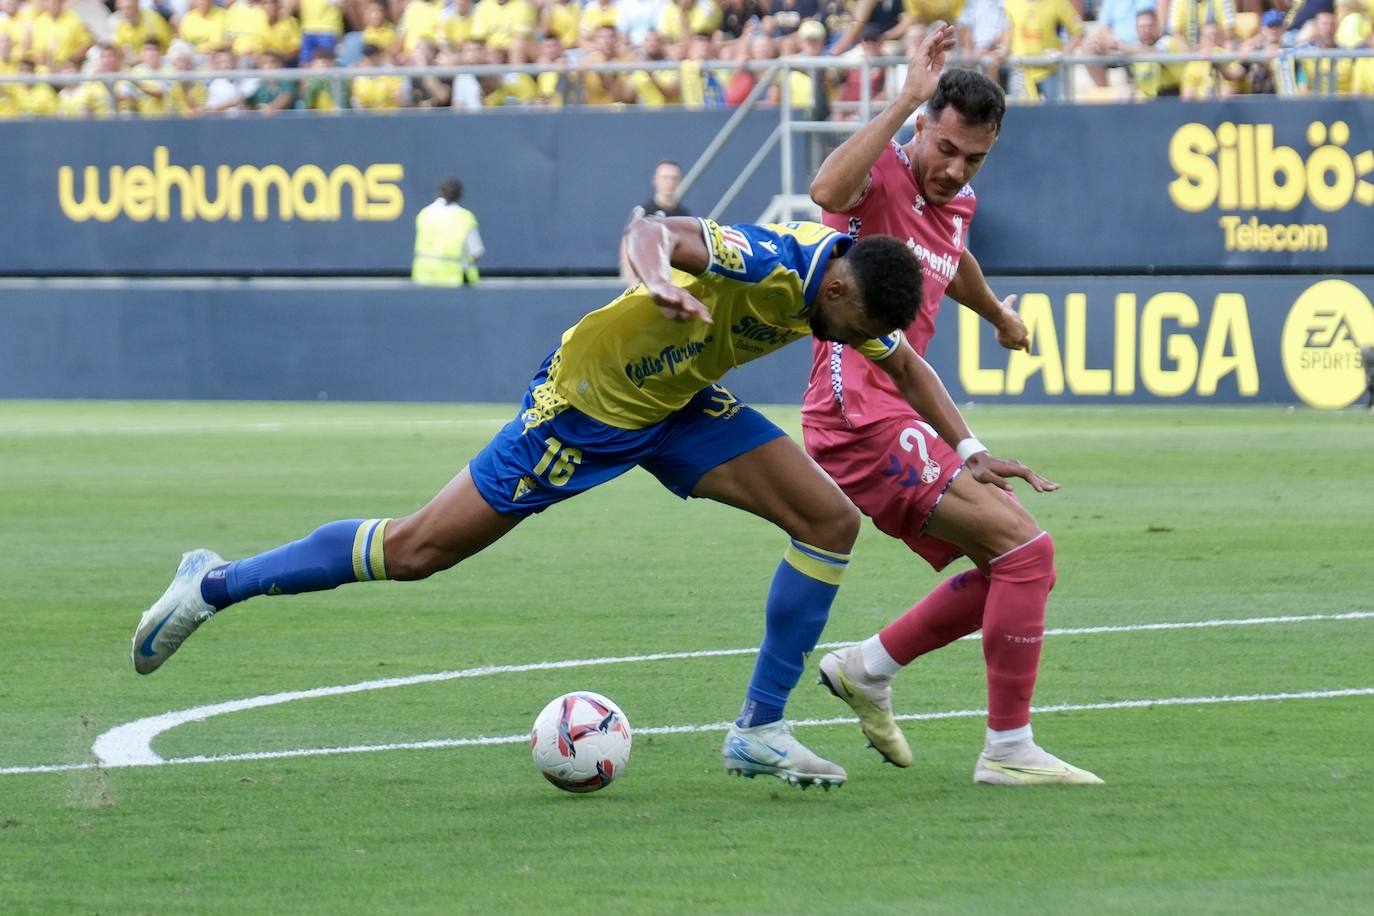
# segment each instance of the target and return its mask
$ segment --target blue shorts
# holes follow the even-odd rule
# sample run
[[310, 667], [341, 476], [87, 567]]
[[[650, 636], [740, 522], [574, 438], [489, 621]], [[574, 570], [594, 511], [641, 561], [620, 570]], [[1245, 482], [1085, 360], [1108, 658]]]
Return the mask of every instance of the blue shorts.
[[612, 479], [640, 465], [679, 497], [687, 498], [705, 472], [785, 434], [779, 427], [734, 397], [727, 389], [716, 384], [703, 389], [683, 408], [657, 424], [636, 431], [612, 427], [570, 407], [539, 426], [526, 430], [521, 416], [534, 405], [533, 390], [547, 378], [549, 360], [544, 362], [525, 395], [519, 412], [471, 461], [468, 469], [481, 495], [497, 512], [524, 517]]
[[303, 67], [312, 60], [317, 50], [322, 49], [334, 52], [337, 46], [338, 38], [331, 33], [304, 33], [301, 38], [298, 60], [298, 65]]

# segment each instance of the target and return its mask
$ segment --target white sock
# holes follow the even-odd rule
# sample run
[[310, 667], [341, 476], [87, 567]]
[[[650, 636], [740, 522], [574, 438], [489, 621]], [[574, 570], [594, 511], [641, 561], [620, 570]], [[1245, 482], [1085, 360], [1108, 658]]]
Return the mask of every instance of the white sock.
[[894, 660], [885, 648], [878, 636], [874, 634], [860, 644], [862, 663], [868, 674], [880, 677], [891, 677], [901, 670], [903, 666]]
[[990, 728], [986, 729], [986, 747], [991, 748], [1004, 748], [1025, 743], [1031, 743], [1033, 739], [1032, 727], [1028, 724], [1020, 728], [1005, 730], [995, 730]]

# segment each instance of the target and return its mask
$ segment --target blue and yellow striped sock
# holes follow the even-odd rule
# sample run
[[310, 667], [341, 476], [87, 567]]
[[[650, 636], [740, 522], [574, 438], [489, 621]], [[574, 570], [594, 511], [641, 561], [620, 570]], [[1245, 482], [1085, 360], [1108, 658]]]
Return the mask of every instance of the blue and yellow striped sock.
[[815, 647], [827, 621], [830, 607], [849, 563], [850, 555], [820, 549], [793, 539], [775, 573], [767, 600], [765, 634], [738, 724], [742, 727], [751, 727], [781, 720], [789, 694], [799, 682], [807, 657]]
[[390, 519], [353, 519], [326, 523], [304, 538], [251, 557], [229, 563], [207, 574], [201, 584], [202, 597], [217, 610], [258, 595], [294, 594], [331, 589], [345, 583], [386, 579], [383, 544], [386, 527]]

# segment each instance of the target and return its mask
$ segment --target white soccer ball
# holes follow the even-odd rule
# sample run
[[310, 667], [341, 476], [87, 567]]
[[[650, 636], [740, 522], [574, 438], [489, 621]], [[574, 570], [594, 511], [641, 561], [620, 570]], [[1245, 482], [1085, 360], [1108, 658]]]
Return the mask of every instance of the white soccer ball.
[[618, 706], [605, 696], [587, 690], [563, 694], [549, 703], [537, 717], [531, 732], [531, 749], [534, 762], [548, 781], [559, 788], [570, 792], [587, 793], [603, 788], [622, 775], [630, 756], [632, 740], [630, 724]]

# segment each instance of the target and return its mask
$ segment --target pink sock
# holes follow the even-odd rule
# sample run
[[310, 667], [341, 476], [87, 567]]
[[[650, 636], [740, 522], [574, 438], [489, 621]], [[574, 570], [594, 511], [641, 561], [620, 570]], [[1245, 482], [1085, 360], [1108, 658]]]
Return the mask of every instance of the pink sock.
[[975, 568], [961, 573], [943, 582], [911, 609], [879, 632], [879, 640], [893, 659], [904, 666], [921, 655], [928, 653], [979, 629], [983, 622], [984, 605], [989, 593], [989, 580]]
[[1037, 676], [1043, 638], [1047, 597], [1055, 582], [1053, 540], [1046, 531], [1029, 541], [991, 561], [991, 578], [983, 620], [983, 647], [987, 671], [989, 706], [988, 727], [997, 730], [1015, 729], [1029, 724], [1031, 700]]

